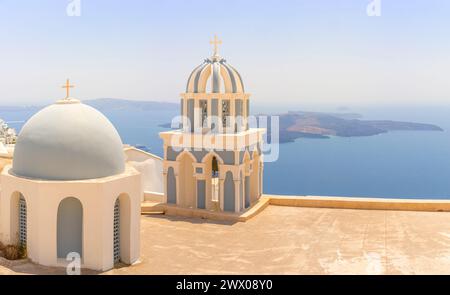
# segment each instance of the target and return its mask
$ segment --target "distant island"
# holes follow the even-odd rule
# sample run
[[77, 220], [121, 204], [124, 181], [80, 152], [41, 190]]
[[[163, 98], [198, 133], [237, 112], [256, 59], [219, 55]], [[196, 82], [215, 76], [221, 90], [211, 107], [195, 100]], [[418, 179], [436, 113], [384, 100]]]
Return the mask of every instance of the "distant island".
[[[325, 139], [331, 136], [348, 137], [373, 136], [391, 131], [444, 131], [441, 127], [430, 124], [385, 120], [361, 120], [361, 115], [353, 113], [332, 113], [310, 112], [290, 112], [279, 115], [280, 130], [279, 137], [280, 143], [292, 142], [299, 138], [312, 138]], [[159, 124], [159, 127], [166, 128], [171, 128], [171, 123]], [[268, 129], [268, 141], [270, 142], [271, 127], [269, 124]]]
[[280, 142], [291, 142], [298, 138], [328, 138], [331, 136], [348, 137], [371, 136], [389, 132], [390, 131], [444, 131], [441, 127], [430, 124], [406, 122], [386, 120], [362, 120], [360, 115], [356, 114], [348, 113], [337, 114], [333, 113], [307, 112], [302, 112], [290, 112], [280, 115]]
[[[441, 127], [430, 124], [406, 122], [386, 120], [363, 120], [361, 114], [351, 113], [335, 113], [307, 112], [298, 111], [279, 114], [280, 131], [279, 140], [282, 143], [292, 142], [299, 138], [328, 138], [331, 136], [348, 137], [371, 136], [389, 132], [390, 131], [444, 131]], [[126, 113], [131, 113], [136, 110], [152, 112], [153, 111], [174, 111], [175, 115], [179, 110], [179, 104], [177, 103], [150, 101], [141, 101], [111, 98], [99, 98], [101, 99], [84, 100], [83, 102], [96, 108], [103, 112], [108, 113], [111, 111], [120, 111]], [[0, 111], [27, 111], [33, 114], [44, 106], [31, 106], [25, 107], [6, 106], [0, 107]], [[166, 128], [170, 128], [171, 123], [159, 124], [159, 127]], [[268, 139], [270, 142], [270, 130], [271, 126], [268, 126]]]

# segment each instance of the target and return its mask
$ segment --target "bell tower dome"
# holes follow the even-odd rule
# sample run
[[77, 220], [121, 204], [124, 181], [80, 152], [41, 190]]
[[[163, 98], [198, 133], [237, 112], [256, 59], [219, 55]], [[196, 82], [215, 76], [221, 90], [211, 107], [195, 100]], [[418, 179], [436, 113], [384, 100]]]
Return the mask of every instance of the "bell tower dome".
[[225, 59], [219, 56], [217, 46], [223, 42], [215, 36], [214, 40], [210, 43], [214, 45], [214, 50], [213, 55], [205, 60], [191, 72], [187, 81], [186, 92], [181, 94], [182, 117], [188, 120], [183, 122], [184, 130], [188, 132], [211, 130], [216, 133], [230, 133], [237, 132], [248, 129], [247, 119], [249, 112], [249, 100], [250, 94], [245, 93], [244, 83], [240, 74], [233, 66], [229, 65]]

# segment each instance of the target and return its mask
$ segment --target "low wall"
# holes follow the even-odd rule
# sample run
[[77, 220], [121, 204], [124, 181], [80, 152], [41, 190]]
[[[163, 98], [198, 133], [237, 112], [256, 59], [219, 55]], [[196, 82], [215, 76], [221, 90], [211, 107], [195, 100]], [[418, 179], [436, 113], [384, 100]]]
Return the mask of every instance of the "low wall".
[[385, 210], [414, 211], [446, 212], [450, 212], [450, 200], [434, 200], [412, 199], [395, 199], [373, 198], [362, 198], [340, 197], [308, 196], [294, 196], [272, 195], [265, 195], [263, 196], [270, 199], [270, 205], [298, 207], [330, 208], [343, 209]]
[[151, 192], [148, 191], [144, 192], [144, 201], [154, 202], [159, 203], [163, 203], [165, 202], [164, 193], [155, 192]]
[[266, 208], [269, 204], [269, 198], [259, 198], [261, 199], [250, 207], [250, 208], [243, 212], [238, 213], [224, 212], [219, 212], [202, 209], [189, 208], [185, 208], [170, 204], [163, 203], [143, 204], [141, 208], [141, 213], [143, 214], [162, 213], [167, 215], [176, 216], [180, 216], [192, 218], [198, 218], [222, 221], [233, 222], [244, 222], [250, 219], [258, 214]]
[[368, 198], [335, 197], [313, 196], [294, 196], [272, 195], [264, 195], [246, 211], [239, 213], [217, 212], [201, 209], [184, 208], [162, 202], [163, 195], [159, 193], [146, 193], [145, 199], [149, 201], [152, 200], [153, 204], [143, 204], [142, 210], [142, 214], [148, 214], [154, 212], [160, 212], [168, 215], [189, 217], [236, 222], [244, 222], [249, 220], [261, 212], [269, 205], [298, 207], [345, 209], [374, 210], [418, 211], [441, 212], [450, 212], [450, 200], [394, 199]]

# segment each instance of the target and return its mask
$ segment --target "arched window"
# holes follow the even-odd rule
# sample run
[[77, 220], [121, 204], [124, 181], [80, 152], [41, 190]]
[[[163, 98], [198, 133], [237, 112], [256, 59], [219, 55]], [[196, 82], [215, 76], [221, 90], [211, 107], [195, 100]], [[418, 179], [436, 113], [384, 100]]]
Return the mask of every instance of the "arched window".
[[214, 156], [212, 159], [211, 188], [212, 201], [214, 202], [218, 202], [219, 200], [219, 170], [217, 158]]
[[23, 195], [20, 195], [19, 200], [19, 244], [22, 248], [27, 246], [27, 205]]
[[199, 105], [200, 103], [201, 115], [201, 128], [207, 128], [207, 122], [208, 112], [207, 114], [208, 106], [208, 101], [206, 100], [200, 100]]
[[212, 160], [212, 176], [214, 177], [218, 177], [218, 173], [219, 171], [217, 158], [214, 156]]
[[222, 100], [222, 124], [223, 128], [228, 128], [230, 125], [230, 101], [228, 100]]

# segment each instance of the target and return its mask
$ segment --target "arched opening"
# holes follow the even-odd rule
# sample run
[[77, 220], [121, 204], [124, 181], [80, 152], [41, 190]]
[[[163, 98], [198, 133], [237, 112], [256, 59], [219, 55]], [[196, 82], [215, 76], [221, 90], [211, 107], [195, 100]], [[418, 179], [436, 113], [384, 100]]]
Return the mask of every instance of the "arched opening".
[[191, 208], [196, 208], [196, 203], [195, 188], [196, 182], [194, 176], [194, 168], [193, 164], [195, 160], [189, 152], [184, 152], [178, 160], [180, 164], [179, 169], [179, 181], [180, 181], [179, 185], [180, 189], [179, 196], [179, 204], [184, 207]]
[[18, 192], [14, 192], [11, 197], [10, 210], [10, 218], [11, 218], [10, 222], [11, 236], [13, 240], [12, 242], [17, 244], [22, 247], [26, 248], [27, 246], [27, 204], [25, 199], [22, 193]]
[[83, 254], [82, 250], [83, 240], [83, 208], [81, 202], [77, 199], [73, 197], [68, 197], [61, 201], [58, 208], [57, 219], [57, 258], [66, 258], [69, 253], [74, 252], [78, 253], [81, 258]]
[[250, 193], [250, 176], [245, 176], [245, 208], [249, 208], [251, 204]]
[[220, 172], [220, 165], [224, 163], [221, 158], [215, 153], [211, 152], [203, 158], [203, 161], [205, 169], [204, 173], [205, 177], [206, 189], [206, 208], [215, 211], [219, 211], [221, 207], [220, 204], [220, 178], [219, 180]]
[[249, 208], [251, 203], [250, 196], [250, 185], [251, 185], [250, 181], [251, 165], [251, 161], [250, 156], [248, 152], [246, 152], [243, 159], [245, 175], [244, 173], [244, 178], [243, 180], [241, 176], [241, 181], [244, 181], [244, 208]]
[[224, 186], [224, 211], [234, 212], [235, 210], [235, 193], [236, 195], [233, 177], [232, 171], [228, 171], [226, 174]]
[[259, 154], [255, 152], [253, 155], [252, 168], [252, 170], [250, 178], [250, 202], [251, 204], [258, 200], [260, 192], [260, 158]]
[[131, 237], [130, 239], [131, 231], [131, 202], [130, 198], [128, 194], [123, 193], [116, 199], [114, 204], [113, 227], [113, 260], [114, 264], [121, 262], [128, 264], [130, 263], [130, 249]]
[[241, 170], [240, 172], [239, 190], [239, 209], [241, 212], [244, 208], [244, 190], [243, 183], [244, 183], [243, 174]]
[[219, 168], [217, 158], [213, 155], [211, 162], [211, 198], [213, 202], [219, 202]]
[[166, 187], [167, 195], [167, 203], [174, 204], [176, 204], [176, 196], [177, 192], [176, 187], [176, 179], [173, 166], [168, 168], [167, 179], [167, 189]]

